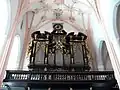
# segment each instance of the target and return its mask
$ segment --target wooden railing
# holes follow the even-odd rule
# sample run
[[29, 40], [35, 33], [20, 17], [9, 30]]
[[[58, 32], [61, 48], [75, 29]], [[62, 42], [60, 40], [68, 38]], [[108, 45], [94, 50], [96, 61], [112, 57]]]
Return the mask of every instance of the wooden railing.
[[[117, 83], [114, 76], [114, 72], [112, 71], [97, 71], [81, 72], [69, 72], [65, 71], [57, 72], [43, 72], [37, 71], [39, 72], [35, 71], [10, 71], [8, 70], [6, 74], [6, 78], [3, 80], [3, 84], [9, 88], [12, 87], [24, 87], [25, 89], [26, 90], [31, 90], [27, 87], [34, 88], [38, 88], [36, 89], [45, 88], [50, 88], [48, 87], [55, 88], [67, 88], [65, 87], [70, 88], [68, 87], [77, 88], [87, 88], [87, 89], [92, 87], [93, 89], [97, 83], [98, 85], [103, 85], [102, 87], [112, 88], [110, 89], [106, 89], [109, 90], [119, 90]], [[105, 88], [104, 90], [106, 90]]]
[[90, 82], [91, 80], [91, 82], [96, 81], [102, 81], [115, 80], [114, 73], [113, 71], [98, 71], [82, 72], [43, 72], [27, 71], [7, 71], [7, 74], [5, 80], [4, 78], [4, 82], [9, 81], [82, 81], [82, 82], [86, 81]]

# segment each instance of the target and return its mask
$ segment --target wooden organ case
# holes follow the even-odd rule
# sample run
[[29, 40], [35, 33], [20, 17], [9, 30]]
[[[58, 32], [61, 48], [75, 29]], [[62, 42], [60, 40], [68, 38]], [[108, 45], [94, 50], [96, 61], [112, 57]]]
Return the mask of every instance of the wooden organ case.
[[64, 29], [63, 31], [63, 25], [59, 23], [55, 23], [57, 24], [53, 24], [53, 30], [54, 31], [50, 32], [45, 31], [44, 33], [40, 33], [40, 31], [33, 32], [31, 36], [32, 38], [32, 40], [30, 44], [29, 51], [30, 58], [29, 69], [34, 70], [57, 71], [89, 71], [90, 68], [88, 58], [88, 50], [86, 46], [86, 42], [87, 36], [84, 34], [80, 32], [78, 34], [74, 34], [74, 32], [67, 33]]

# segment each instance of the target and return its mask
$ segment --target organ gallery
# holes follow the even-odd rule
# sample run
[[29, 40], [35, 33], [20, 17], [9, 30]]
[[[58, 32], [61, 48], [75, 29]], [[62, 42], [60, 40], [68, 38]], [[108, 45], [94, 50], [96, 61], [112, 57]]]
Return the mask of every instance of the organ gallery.
[[27, 51], [28, 58], [29, 62], [28, 66], [29, 70], [28, 71], [20, 70], [7, 70], [6, 73], [7, 71], [6, 77], [3, 82], [4, 84], [8, 89], [9, 90], [13, 87], [19, 87], [19, 89], [30, 90], [44, 89], [45, 90], [56, 90], [60, 89], [69, 90], [74, 90], [78, 89], [83, 90], [102, 90], [100, 89], [109, 90], [118, 90], [118, 88], [116, 80], [114, 76], [114, 72], [112, 71], [91, 71], [91, 66], [89, 62], [91, 62], [89, 56], [90, 56], [89, 51], [87, 45], [87, 35], [81, 32], [76, 33], [74, 32], [69, 32], [69, 33], [64, 30], [64, 24], [62, 23], [53, 23], [53, 28], [52, 32], [45, 31], [41, 33], [40, 31], [36, 31], [31, 34], [31, 40], [29, 44], [29, 47]]

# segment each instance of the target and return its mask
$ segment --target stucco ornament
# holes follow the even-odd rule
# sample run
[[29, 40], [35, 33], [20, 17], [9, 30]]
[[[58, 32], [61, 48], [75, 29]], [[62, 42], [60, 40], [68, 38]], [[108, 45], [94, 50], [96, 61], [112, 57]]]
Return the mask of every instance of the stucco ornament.
[[63, 13], [63, 10], [59, 8], [56, 9], [55, 10], [54, 8], [53, 13], [56, 19], [60, 19]]

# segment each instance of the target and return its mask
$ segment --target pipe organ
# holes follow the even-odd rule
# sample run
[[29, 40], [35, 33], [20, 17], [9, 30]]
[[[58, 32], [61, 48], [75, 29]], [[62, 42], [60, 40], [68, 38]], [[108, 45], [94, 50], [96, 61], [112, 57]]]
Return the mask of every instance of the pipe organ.
[[44, 33], [40, 33], [40, 31], [36, 31], [32, 33], [31, 38], [32, 36], [32, 40], [29, 47], [30, 62], [28, 67], [33, 70], [37, 70], [40, 69], [44, 70], [45, 69], [49, 71], [52, 70], [66, 70], [70, 71], [74, 70], [81, 71], [89, 71], [90, 68], [88, 58], [88, 49], [86, 47], [86, 42], [87, 36], [84, 34], [80, 32], [78, 34], [74, 34], [74, 32], [67, 33], [64, 29], [63, 31], [63, 25], [59, 23], [55, 23], [54, 25], [53, 23], [53, 30], [54, 31], [50, 32], [45, 31]]

